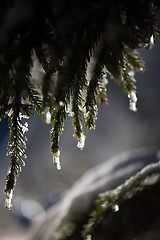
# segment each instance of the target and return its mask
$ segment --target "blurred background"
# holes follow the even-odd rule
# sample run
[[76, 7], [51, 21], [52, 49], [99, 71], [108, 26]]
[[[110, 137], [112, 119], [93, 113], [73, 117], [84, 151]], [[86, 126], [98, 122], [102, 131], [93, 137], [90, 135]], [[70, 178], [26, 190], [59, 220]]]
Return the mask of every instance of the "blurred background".
[[8, 240], [7, 235], [23, 233], [30, 225], [32, 221], [36, 219], [39, 213], [43, 216], [45, 213], [45, 209], [54, 204], [63, 196], [64, 192], [72, 186], [76, 180], [86, 171], [94, 166], [103, 162], [115, 155], [127, 150], [148, 146], [155, 146], [160, 147], [160, 53], [160, 40], [156, 39], [156, 43], [152, 50], [143, 49], [139, 51], [145, 62], [146, 71], [143, 73], [136, 73], [138, 102], [137, 105], [138, 110], [136, 113], [129, 110], [129, 103], [127, 95], [113, 82], [109, 79], [107, 94], [108, 94], [109, 106], [103, 105], [99, 106], [99, 112], [96, 124], [96, 129], [89, 132], [85, 130], [86, 140], [85, 148], [81, 151], [76, 147], [77, 141], [72, 137], [73, 131], [69, 117], [65, 123], [65, 129], [60, 141], [62, 170], [58, 172], [52, 161], [52, 156], [50, 152], [49, 133], [51, 126], [46, 124], [37, 116], [31, 117], [29, 121], [29, 131], [27, 134], [28, 140], [26, 165], [22, 170], [18, 178], [13, 201], [14, 205], [9, 212], [4, 206], [5, 195], [3, 191], [5, 187], [5, 179], [8, 167], [9, 160], [6, 156], [6, 150], [8, 138], [7, 120], [3, 120], [0, 125], [1, 143], [0, 150], [0, 217], [0, 240]]

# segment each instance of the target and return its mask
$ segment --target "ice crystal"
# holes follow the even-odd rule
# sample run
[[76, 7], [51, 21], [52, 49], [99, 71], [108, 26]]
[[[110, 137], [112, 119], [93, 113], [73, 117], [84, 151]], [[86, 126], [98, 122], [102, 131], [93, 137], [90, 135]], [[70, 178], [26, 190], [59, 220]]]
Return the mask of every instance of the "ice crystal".
[[84, 150], [83, 149], [85, 145], [85, 140], [86, 136], [82, 133], [78, 141], [77, 146], [80, 150]]
[[10, 210], [12, 206], [13, 190], [12, 188], [9, 193], [6, 193], [5, 206], [7, 208]]
[[56, 166], [57, 170], [61, 170], [60, 156], [60, 152], [58, 149], [58, 152], [53, 155], [53, 162]]
[[135, 111], [133, 112], [137, 111], [136, 102], [137, 104], [137, 98], [136, 93], [137, 92], [133, 91], [132, 92], [128, 94], [129, 102], [129, 106], [130, 110]]

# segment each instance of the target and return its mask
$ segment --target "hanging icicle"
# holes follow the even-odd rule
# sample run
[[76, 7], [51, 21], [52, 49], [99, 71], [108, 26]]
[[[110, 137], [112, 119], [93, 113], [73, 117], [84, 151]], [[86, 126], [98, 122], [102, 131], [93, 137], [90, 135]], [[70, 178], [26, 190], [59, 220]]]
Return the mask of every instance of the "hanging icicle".
[[12, 188], [9, 193], [6, 194], [5, 205], [5, 207], [9, 209], [10, 210], [12, 206], [13, 190]]
[[53, 155], [53, 162], [55, 165], [57, 169], [57, 170], [61, 170], [60, 156], [60, 152], [58, 149], [58, 152], [54, 154]]
[[84, 150], [83, 149], [85, 145], [85, 141], [86, 137], [82, 132], [81, 135], [79, 139], [78, 140], [77, 146], [80, 150]]
[[137, 98], [136, 93], [137, 92], [133, 91], [132, 92], [128, 94], [129, 102], [129, 106], [130, 110], [136, 112], [137, 110], [136, 104], [137, 102]]

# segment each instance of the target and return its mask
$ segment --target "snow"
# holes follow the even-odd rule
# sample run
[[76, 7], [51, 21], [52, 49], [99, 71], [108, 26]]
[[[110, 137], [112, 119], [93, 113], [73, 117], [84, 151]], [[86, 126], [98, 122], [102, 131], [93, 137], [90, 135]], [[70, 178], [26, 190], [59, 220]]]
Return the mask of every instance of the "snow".
[[23, 134], [26, 132], [28, 132], [28, 123], [26, 121], [22, 126], [21, 124]]
[[29, 119], [29, 117], [21, 113], [19, 115], [20, 120], [23, 119]]

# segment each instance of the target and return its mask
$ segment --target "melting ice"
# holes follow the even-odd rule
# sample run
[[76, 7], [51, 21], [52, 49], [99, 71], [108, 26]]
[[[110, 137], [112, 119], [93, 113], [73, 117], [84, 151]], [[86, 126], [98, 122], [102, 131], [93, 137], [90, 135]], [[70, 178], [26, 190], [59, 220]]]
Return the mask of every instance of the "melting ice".
[[84, 150], [83, 149], [85, 145], [85, 139], [86, 137], [82, 132], [81, 136], [78, 141], [77, 146], [80, 150]]
[[128, 94], [129, 102], [129, 106], [130, 110], [135, 111], [137, 111], [136, 102], [137, 104], [137, 98], [136, 93], [137, 92], [133, 91], [132, 92]]
[[9, 209], [10, 210], [12, 206], [13, 190], [12, 188], [9, 194], [8, 192], [6, 195], [5, 203], [5, 207]]
[[48, 124], [52, 123], [51, 122], [51, 114], [48, 107], [44, 110], [43, 115], [44, 113], [45, 122]]
[[114, 211], [116, 212], [119, 211], [119, 206], [116, 204], [114, 207]]
[[60, 156], [60, 152], [59, 149], [57, 153], [53, 155], [53, 163], [56, 165], [57, 169], [57, 170], [61, 170]]

